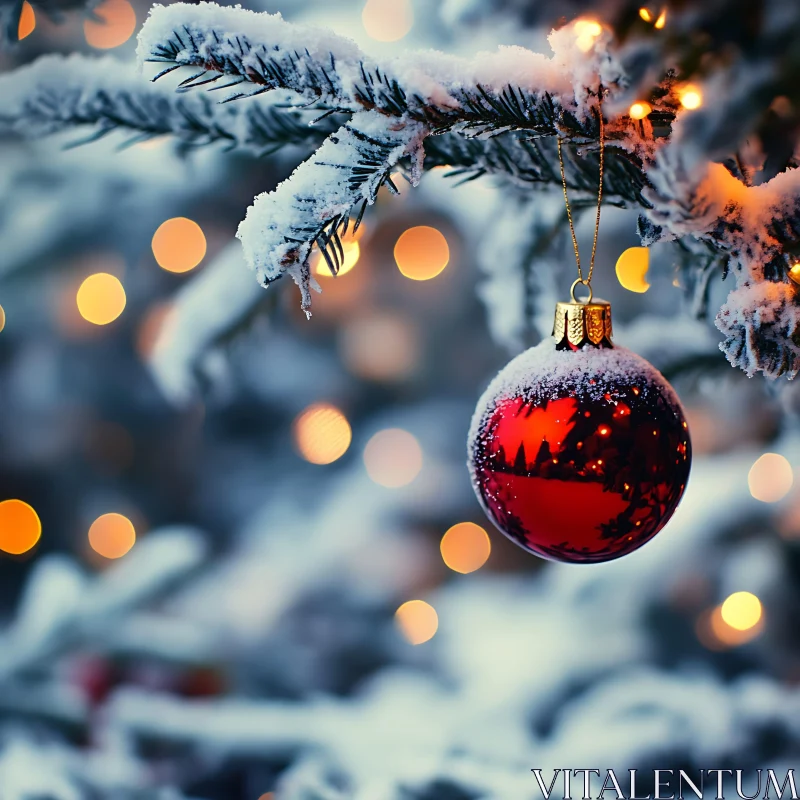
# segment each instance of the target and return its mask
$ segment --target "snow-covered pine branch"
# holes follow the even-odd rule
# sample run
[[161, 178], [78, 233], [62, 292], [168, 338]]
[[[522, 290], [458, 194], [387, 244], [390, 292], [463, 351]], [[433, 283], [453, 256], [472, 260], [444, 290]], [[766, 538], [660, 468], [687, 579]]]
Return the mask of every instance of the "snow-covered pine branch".
[[[166, 7], [155, 4], [139, 35], [138, 59], [167, 65], [157, 78], [183, 66], [199, 70], [180, 84], [186, 88], [210, 84], [227, 75], [232, 80], [226, 85], [243, 87], [232, 99], [278, 89], [288, 89], [307, 102], [346, 111], [375, 110], [385, 115], [422, 122], [434, 133], [458, 127], [472, 131], [525, 130], [551, 136], [564, 127], [575, 140], [596, 141], [598, 130], [595, 108], [599, 85], [614, 90], [621, 79], [621, 68], [603, 47], [593, 55], [578, 50], [570, 27], [551, 33], [550, 40], [554, 53], [552, 58], [515, 46], [465, 59], [437, 52], [417, 52], [379, 64], [362, 52], [353, 41], [316, 27], [288, 23], [278, 14], [259, 13], [207, 2], [196, 4], [176, 3]], [[628, 141], [631, 149], [641, 143], [631, 127], [609, 134]]]
[[117, 131], [132, 132], [134, 142], [169, 133], [190, 147], [218, 141], [260, 155], [270, 153], [286, 145], [301, 145], [314, 149], [336, 126], [330, 118], [310, 127], [313, 115], [286, 106], [285, 97], [277, 97], [246, 104], [220, 105], [204, 93], [180, 94], [148, 83], [136, 75], [131, 65], [109, 57], [93, 58], [76, 54], [66, 57], [55, 55], [42, 57], [32, 64], [0, 77], [0, 94], [4, 99], [0, 114], [0, 131], [12, 131], [25, 136], [41, 136], [82, 126], [93, 126], [94, 130], [87, 142]]
[[256, 270], [260, 280], [265, 286], [288, 272], [302, 289], [304, 310], [308, 311], [310, 304], [309, 286], [317, 287], [311, 276], [308, 261], [312, 245], [317, 244], [333, 274], [337, 273], [344, 254], [337, 232], [348, 228], [353, 210], [358, 214], [355, 223], [357, 227], [367, 205], [374, 202], [379, 188], [385, 184], [393, 188], [390, 173], [401, 158], [408, 157], [421, 163], [424, 126], [409, 120], [404, 124], [392, 123], [376, 111], [363, 111], [354, 115], [351, 121], [329, 138], [311, 159], [303, 164], [274, 191], [258, 196], [236, 234], [242, 242], [246, 259]]
[[727, 337], [719, 346], [730, 362], [751, 376], [760, 371], [772, 379], [785, 375], [794, 378], [800, 370], [800, 306], [795, 285], [786, 282], [786, 274], [800, 241], [800, 169], [790, 169], [759, 185], [749, 186], [720, 164], [686, 166], [675, 142], [658, 154], [657, 167], [649, 172], [652, 186], [644, 195], [653, 205], [645, 214], [644, 234], [648, 241], [683, 237], [706, 245], [725, 262], [725, 271], [733, 274], [738, 288], [732, 292], [716, 318], [717, 327]]
[[[523, 131], [530, 136], [564, 136], [585, 149], [569, 163], [570, 182], [586, 189], [594, 180], [599, 123], [596, 101], [601, 90], [614, 92], [621, 79], [620, 67], [602, 46], [588, 55], [577, 48], [574, 32], [569, 28], [551, 33], [552, 58], [517, 47], [507, 47], [469, 60], [437, 53], [417, 53], [380, 64], [365, 56], [352, 41], [320, 29], [287, 23], [279, 16], [208, 4], [178, 4], [154, 7], [139, 36], [138, 59], [168, 65], [155, 79], [183, 66], [196, 69], [181, 85], [183, 89], [215, 83], [224, 76], [232, 79], [225, 86], [241, 86], [229, 100], [277, 89], [293, 91], [301, 101], [325, 110], [352, 113], [354, 118], [274, 193], [259, 196], [239, 229], [247, 260], [265, 285], [288, 271], [300, 286], [306, 311], [310, 302], [309, 252], [316, 242], [334, 273], [338, 270], [339, 234], [357, 206], [361, 214], [400, 158], [412, 157], [412, 176], [419, 175], [423, 161], [422, 142], [431, 135], [449, 131], [471, 134]], [[476, 143], [466, 158], [452, 160], [469, 176], [500, 171], [529, 182], [555, 182], [559, 179], [551, 164], [552, 148], [518, 138], [499, 144]], [[655, 151], [652, 125], [612, 125], [608, 126], [610, 194], [618, 202], [641, 202], [642, 165]], [[434, 166], [450, 155], [457, 156], [458, 147], [451, 138], [427, 165]]]

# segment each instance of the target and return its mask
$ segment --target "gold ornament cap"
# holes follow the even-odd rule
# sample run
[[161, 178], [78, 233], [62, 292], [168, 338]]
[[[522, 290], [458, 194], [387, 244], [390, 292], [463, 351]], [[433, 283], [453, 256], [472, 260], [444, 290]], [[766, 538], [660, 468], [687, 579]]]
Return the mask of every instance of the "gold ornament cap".
[[[557, 346], [576, 349], [588, 344], [598, 347], [613, 348], [611, 306], [607, 301], [593, 298], [591, 288], [586, 282], [578, 280], [573, 285], [571, 291], [572, 300], [556, 304], [553, 334]], [[575, 293], [576, 286], [582, 283], [589, 289], [589, 297], [582, 301], [576, 300]]]

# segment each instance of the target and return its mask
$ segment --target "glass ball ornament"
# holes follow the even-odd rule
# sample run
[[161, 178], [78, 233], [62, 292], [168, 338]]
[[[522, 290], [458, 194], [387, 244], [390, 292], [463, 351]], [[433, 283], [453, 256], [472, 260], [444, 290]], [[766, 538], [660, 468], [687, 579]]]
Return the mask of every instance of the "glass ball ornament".
[[469, 466], [474, 489], [486, 514], [505, 535], [529, 552], [551, 560], [572, 563], [600, 563], [629, 554], [653, 538], [671, 518], [687, 485], [691, 462], [691, 445], [686, 421], [675, 391], [657, 370], [644, 359], [629, 350], [612, 345], [610, 306], [602, 300], [591, 303], [558, 303], [553, 337], [513, 359], [494, 379], [478, 403], [469, 434]]

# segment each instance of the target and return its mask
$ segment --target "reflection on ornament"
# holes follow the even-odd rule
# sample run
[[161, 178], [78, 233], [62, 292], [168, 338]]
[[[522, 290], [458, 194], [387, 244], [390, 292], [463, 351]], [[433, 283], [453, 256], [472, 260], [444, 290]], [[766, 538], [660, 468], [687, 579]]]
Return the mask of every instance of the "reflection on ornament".
[[[672, 388], [648, 362], [631, 352], [610, 344], [610, 307], [601, 301], [591, 304], [559, 303], [556, 319], [556, 341], [548, 340], [518, 356], [497, 376], [479, 402], [469, 435], [469, 460], [473, 485], [484, 510], [502, 532], [528, 551], [547, 558], [574, 563], [600, 563], [628, 554], [650, 540], [668, 522], [685, 489], [691, 462], [690, 439], [681, 407]], [[608, 335], [592, 336], [589, 321], [602, 312]]]
[[632, 247], [624, 251], [620, 256], [616, 265], [616, 273], [619, 283], [626, 289], [633, 292], [644, 293], [651, 287], [646, 281], [645, 276], [649, 267], [649, 247]]

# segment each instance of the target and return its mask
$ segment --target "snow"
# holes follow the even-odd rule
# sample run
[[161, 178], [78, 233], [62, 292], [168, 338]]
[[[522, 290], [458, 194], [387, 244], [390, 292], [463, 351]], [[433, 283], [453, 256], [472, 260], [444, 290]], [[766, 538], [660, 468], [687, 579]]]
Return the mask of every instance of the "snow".
[[218, 361], [215, 356], [225, 335], [242, 322], [264, 298], [263, 291], [245, 268], [241, 245], [233, 241], [189, 283], [179, 291], [171, 304], [150, 358], [149, 365], [163, 393], [174, 403], [183, 404], [198, 393], [204, 378], [218, 372]]
[[[247, 263], [256, 271], [259, 282], [267, 284], [288, 271], [301, 289], [304, 309], [308, 310], [310, 303], [309, 288], [318, 288], [309, 273], [307, 264], [314, 238], [328, 221], [349, 214], [354, 207], [364, 201], [372, 205], [381, 180], [403, 156], [416, 154], [421, 145], [424, 129], [419, 123], [408, 122], [401, 126], [375, 111], [357, 113], [349, 123], [328, 139], [311, 159], [300, 165], [291, 176], [273, 191], [256, 196], [236, 234], [242, 243]], [[380, 141], [381, 164], [370, 165], [371, 175], [354, 183], [351, 177], [353, 168], [361, 162], [366, 148], [372, 157], [371, 142]]]
[[751, 377], [760, 371], [769, 377], [776, 378], [785, 373], [792, 380], [800, 370], [800, 347], [796, 341], [800, 323], [800, 310], [797, 303], [797, 289], [793, 284], [764, 282], [744, 286], [731, 292], [718, 314], [715, 321], [718, 329], [726, 336], [726, 340], [719, 345], [732, 365], [740, 367]]
[[[495, 53], [481, 52], [469, 60], [432, 51], [413, 52], [378, 65], [364, 54], [353, 41], [318, 27], [285, 22], [279, 14], [257, 13], [237, 7], [223, 7], [205, 1], [198, 4], [176, 3], [168, 6], [154, 5], [138, 37], [137, 57], [140, 64], [159, 54], [159, 47], [179, 36], [184, 47], [176, 54], [176, 62], [203, 66], [223, 63], [225, 72], [253, 79], [253, 74], [264, 75], [264, 60], [274, 58], [283, 61], [290, 55], [296, 75], [289, 77], [293, 90], [311, 100], [357, 109], [356, 88], [364, 83], [362, 68], [371, 75], [378, 66], [388, 82], [398, 81], [412, 107], [422, 104], [443, 109], [458, 108], [452, 94], [461, 89], [473, 90], [480, 83], [486, 90], [499, 92], [511, 85], [540, 96], [547, 92], [582, 117], [596, 104], [588, 92], [601, 80], [608, 88], [620, 79], [622, 69], [607, 52], [608, 34], [602, 32], [589, 54], [577, 47], [577, 36], [571, 24], [551, 34], [552, 58], [517, 46], [500, 47]], [[330, 80], [324, 79], [321, 95], [311, 91], [303, 77], [316, 72], [323, 66]]]

